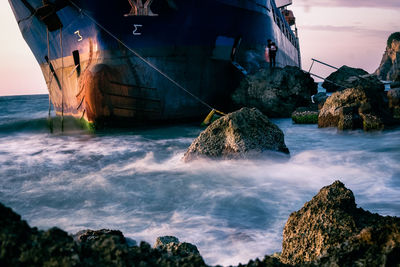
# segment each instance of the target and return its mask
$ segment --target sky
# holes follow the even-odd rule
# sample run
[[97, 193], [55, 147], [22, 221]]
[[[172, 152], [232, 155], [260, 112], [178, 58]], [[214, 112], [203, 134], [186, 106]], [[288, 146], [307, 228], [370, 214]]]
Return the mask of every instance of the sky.
[[[378, 67], [385, 49], [388, 36], [392, 33], [400, 30], [400, 0], [293, 0], [293, 4], [290, 8], [295, 12], [300, 41], [300, 46], [302, 57], [302, 68], [308, 71], [313, 58], [317, 59], [338, 67], [345, 65], [362, 68], [371, 73], [375, 71]], [[23, 39], [7, 0], [1, 0], [0, 5], [0, 42], [1, 46], [0, 53], [0, 95], [15, 95], [47, 93], [46, 85], [40, 69], [33, 55]], [[333, 70], [315, 63], [311, 72], [321, 76], [325, 77]]]

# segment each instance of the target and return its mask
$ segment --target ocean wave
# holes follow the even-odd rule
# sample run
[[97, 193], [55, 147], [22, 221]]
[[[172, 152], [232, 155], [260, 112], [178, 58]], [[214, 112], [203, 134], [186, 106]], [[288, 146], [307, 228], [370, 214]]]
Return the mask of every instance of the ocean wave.
[[0, 201], [11, 207], [33, 226], [43, 229], [56, 226], [73, 233], [86, 228], [97, 229], [108, 228], [121, 230], [128, 237], [153, 243], [158, 235], [176, 235], [180, 240], [196, 244], [208, 264], [234, 265], [281, 250], [282, 229], [290, 213], [299, 209], [322, 187], [339, 179], [352, 189], [361, 207], [380, 214], [400, 216], [400, 133], [399, 129], [375, 133], [349, 132], [339, 132], [335, 129], [318, 129], [316, 125], [293, 125], [290, 119], [274, 120], [285, 133], [285, 141], [291, 152], [290, 158], [278, 161], [266, 158], [254, 160], [201, 160], [185, 163], [181, 160], [187, 148], [202, 129], [192, 125], [182, 125], [152, 128], [117, 130], [103, 130], [92, 134], [72, 129], [61, 134], [57, 119], [54, 124], [54, 134], [50, 134], [45, 113], [39, 114], [35, 106], [30, 111], [34, 116], [30, 119], [17, 114], [0, 118], [0, 176], [1, 180]]

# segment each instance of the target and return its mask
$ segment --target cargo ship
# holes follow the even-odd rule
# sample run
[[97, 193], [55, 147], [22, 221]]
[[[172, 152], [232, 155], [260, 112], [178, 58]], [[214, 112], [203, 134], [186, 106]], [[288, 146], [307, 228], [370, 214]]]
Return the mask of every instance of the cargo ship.
[[292, 1], [256, 0], [120, 0], [116, 1], [100, 0], [93, 1], [73, 0], [8, 0], [11, 6], [23, 36], [41, 67], [49, 92], [49, 97], [57, 115], [77, 117], [91, 123], [121, 123], [128, 125], [139, 123], [150, 124], [154, 122], [186, 120], [201, 117], [212, 109], [225, 109], [231, 93], [243, 76], [269, 66], [266, 51], [268, 38], [279, 46], [276, 61], [278, 66], [292, 65], [300, 67], [300, 54], [294, 15], [287, 7]]

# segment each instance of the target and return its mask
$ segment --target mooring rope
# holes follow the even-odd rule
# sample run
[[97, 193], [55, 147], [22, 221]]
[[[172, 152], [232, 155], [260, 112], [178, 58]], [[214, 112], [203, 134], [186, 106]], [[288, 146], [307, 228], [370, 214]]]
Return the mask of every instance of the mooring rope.
[[71, 0], [68, 1], [81, 13], [87, 17], [94, 23], [108, 34], [122, 45], [140, 59], [145, 63], [171, 82], [176, 86], [184, 91], [195, 99], [202, 104], [212, 110], [214, 110], [219, 113], [225, 115], [224, 113], [217, 110], [194, 94], [181, 85], [149, 61], [147, 60], [137, 52], [130, 47], [117, 37], [108, 30], [96, 20], [88, 14], [81, 8]]
[[61, 96], [62, 100], [61, 104], [62, 104], [61, 110], [62, 114], [61, 119], [61, 129], [63, 133], [64, 127], [64, 89], [64, 64], [63, 49], [63, 45], [62, 30], [62, 26], [60, 29], [60, 47], [62, 68], [60, 69], [62, 70], [61, 75]]
[[49, 103], [48, 118], [50, 121], [51, 117], [51, 95], [50, 93], [52, 80], [51, 76], [50, 59], [50, 47], [49, 32], [48, 28], [46, 28], [47, 38], [47, 49], [48, 65], [48, 80], [49, 98]]
[[53, 133], [53, 122], [51, 116], [51, 87], [53, 79], [53, 76], [51, 70], [50, 63], [51, 65], [50, 58], [50, 41], [49, 32], [48, 28], [46, 28], [47, 38], [47, 49], [48, 67], [48, 75], [47, 79], [48, 79], [47, 83], [49, 92], [48, 103], [49, 103], [48, 112], [48, 121], [49, 125], [50, 133]]

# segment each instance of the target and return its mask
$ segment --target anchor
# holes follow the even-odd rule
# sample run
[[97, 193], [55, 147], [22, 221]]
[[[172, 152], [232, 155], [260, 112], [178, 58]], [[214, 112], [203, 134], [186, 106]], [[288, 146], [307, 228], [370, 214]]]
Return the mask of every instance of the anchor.
[[[123, 15], [126, 17], [131, 16], [158, 16], [158, 14], [154, 14], [151, 10], [150, 7], [153, 1], [154, 0], [128, 0], [130, 5], [131, 5], [131, 11], [127, 14]], [[144, 3], [142, 2], [145, 1]]]

